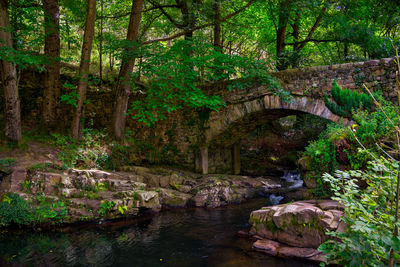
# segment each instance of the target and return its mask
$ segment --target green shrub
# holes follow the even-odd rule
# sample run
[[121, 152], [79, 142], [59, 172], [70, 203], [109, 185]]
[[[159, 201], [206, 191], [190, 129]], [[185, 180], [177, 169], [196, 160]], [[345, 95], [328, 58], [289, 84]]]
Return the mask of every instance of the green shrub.
[[20, 225], [38, 225], [47, 222], [54, 224], [55, 223], [61, 223], [68, 213], [63, 202], [49, 200], [42, 196], [38, 196], [36, 200], [35, 199], [37, 205], [33, 205], [33, 203], [29, 203], [21, 197], [19, 195], [10, 193], [11, 194], [4, 195], [0, 203], [0, 227], [8, 226], [13, 224]]
[[15, 194], [10, 194], [3, 196], [2, 200], [0, 203], [0, 226], [7, 226], [11, 224], [15, 224], [26, 225], [31, 223], [34, 219], [32, 215], [32, 209], [26, 201], [19, 196]]
[[398, 125], [400, 121], [399, 111], [398, 107], [394, 106], [391, 102], [385, 100], [381, 95], [377, 95], [376, 97], [379, 102], [386, 115], [380, 110], [370, 112], [363, 110], [359, 110], [353, 114], [353, 119], [358, 125], [356, 132], [356, 136], [364, 145], [368, 146], [375, 143], [379, 140], [383, 138], [393, 136], [394, 128], [392, 124], [388, 120], [386, 116], [392, 121], [394, 125]]
[[[317, 180], [318, 187], [315, 191], [318, 196], [323, 196], [329, 193], [329, 189], [321, 178], [322, 174], [327, 173], [333, 173], [338, 167], [338, 150], [343, 150], [339, 153], [346, 153], [348, 159], [344, 162], [339, 162], [342, 164], [341, 168], [365, 169], [368, 161], [372, 160], [371, 155], [379, 155], [381, 152], [376, 145], [380, 140], [385, 139], [393, 143], [394, 133], [395, 129], [387, 119], [387, 115], [396, 126], [400, 123], [399, 109], [390, 102], [386, 101], [378, 94], [376, 96], [386, 114], [386, 115], [379, 109], [375, 111], [370, 111], [359, 109], [353, 113], [353, 118], [356, 123], [352, 129], [343, 126], [339, 124], [330, 124], [324, 132], [322, 132], [317, 140], [310, 143], [305, 150], [304, 155], [311, 157], [313, 171], [311, 175]], [[359, 141], [363, 144], [366, 150], [359, 150]], [[345, 144], [345, 147], [340, 147], [340, 144]]]
[[347, 117], [351, 117], [352, 111], [362, 108], [362, 109], [371, 110], [372, 106], [372, 98], [370, 95], [363, 93], [359, 93], [355, 91], [347, 89], [343, 89], [338, 85], [336, 80], [334, 80], [333, 85], [331, 92], [331, 96], [334, 102], [330, 102], [328, 95], [324, 96], [325, 105], [334, 113], [340, 116]]
[[[322, 178], [329, 184], [334, 195], [333, 199], [338, 201], [344, 205], [345, 209], [345, 216], [340, 218], [347, 224], [345, 232], [332, 231], [327, 234], [334, 238], [322, 244], [318, 249], [327, 255], [328, 263], [335, 263], [344, 266], [388, 266], [389, 253], [392, 248], [395, 258], [400, 260], [400, 240], [398, 236], [393, 237], [395, 214], [394, 203], [396, 191], [398, 164], [382, 157], [370, 162], [367, 171], [337, 171], [334, 176], [326, 173]], [[360, 179], [366, 182], [368, 186], [362, 189], [357, 184]]]
[[52, 143], [62, 150], [58, 154], [58, 159], [64, 163], [65, 167], [99, 168], [103, 166], [104, 162], [107, 160], [108, 156], [106, 149], [107, 147], [107, 135], [99, 131], [94, 130], [90, 129], [84, 129], [83, 132], [82, 139], [78, 142], [67, 136], [62, 135], [55, 133], [52, 134]]
[[116, 205], [115, 202], [111, 201], [111, 202], [106, 200], [101, 202], [98, 212], [98, 214], [100, 218], [104, 218], [115, 206]]

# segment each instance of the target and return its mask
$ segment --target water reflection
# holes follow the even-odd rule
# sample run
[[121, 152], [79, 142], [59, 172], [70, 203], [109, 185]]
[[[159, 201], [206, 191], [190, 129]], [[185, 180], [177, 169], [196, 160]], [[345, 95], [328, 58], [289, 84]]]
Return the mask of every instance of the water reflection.
[[168, 266], [288, 266], [314, 266], [309, 263], [271, 258], [251, 250], [251, 242], [247, 240], [236, 237], [237, 231], [246, 227], [249, 214], [252, 210], [268, 204], [266, 199], [256, 199], [245, 204], [216, 209], [195, 209], [166, 211], [151, 217], [129, 222], [120, 222], [93, 227], [89, 226], [79, 227], [64, 233], [56, 232], [34, 232], [30, 231], [4, 232], [0, 233], [0, 256], [2, 265], [7, 266]]

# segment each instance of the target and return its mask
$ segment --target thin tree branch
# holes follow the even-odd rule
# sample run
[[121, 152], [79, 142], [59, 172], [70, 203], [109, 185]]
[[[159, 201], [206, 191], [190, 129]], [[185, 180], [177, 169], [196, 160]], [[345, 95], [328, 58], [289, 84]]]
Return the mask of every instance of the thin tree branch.
[[[211, 26], [213, 26], [215, 22], [210, 22], [212, 23], [209, 23], [194, 27], [177, 33], [167, 37], [150, 40], [142, 43], [143, 44], [149, 44], [157, 42], [166, 41], [171, 40], [184, 35], [191, 32]], [[255, 0], [250, 0], [246, 5], [234, 12], [228, 15], [221, 19], [220, 20], [221, 23], [226, 21], [235, 16], [249, 7], [254, 1]]]
[[343, 41], [340, 39], [320, 39], [322, 40], [318, 39], [304, 39], [306, 40], [296, 42], [288, 43], [285, 44], [288, 45], [301, 44], [311, 42], [317, 43], [330, 42], [334, 42]]
[[143, 26], [142, 31], [140, 34], [140, 35], [139, 39], [143, 38], [147, 32], [148, 30], [155, 20], [163, 15], [162, 13], [161, 13], [157, 15], [152, 18], [147, 24]]
[[[305, 40], [307, 40], [311, 39], [312, 36], [318, 27], [319, 23], [321, 22], [322, 18], [326, 11], [326, 7], [323, 7], [321, 11], [317, 18], [316, 18], [315, 22], [309, 32]], [[301, 50], [306, 44], [306, 42], [305, 42], [299, 45], [298, 50]]]
[[[153, 8], [158, 9], [162, 12], [165, 17], [176, 27], [180, 29], [182, 29], [188, 25], [178, 23], [177, 21], [172, 18], [170, 14], [169, 14], [165, 11], [163, 6], [159, 6], [151, 0], [148, 1], [153, 5]], [[173, 5], [176, 6], [177, 8], [181, 8], [177, 5]]]
[[146, 9], [143, 10], [143, 12], [147, 12], [153, 10], [163, 8], [179, 8], [179, 6], [177, 5], [167, 5], [157, 6], [152, 3], [154, 2], [148, 1], [151, 2], [153, 5], [153, 7]]

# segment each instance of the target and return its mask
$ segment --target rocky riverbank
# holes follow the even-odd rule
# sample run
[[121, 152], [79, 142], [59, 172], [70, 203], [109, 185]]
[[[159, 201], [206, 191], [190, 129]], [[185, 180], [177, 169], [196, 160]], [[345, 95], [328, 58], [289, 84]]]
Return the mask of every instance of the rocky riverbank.
[[28, 167], [15, 166], [9, 170], [9, 174], [3, 177], [0, 186], [0, 194], [4, 196], [11, 193], [19, 195], [32, 207], [43, 205], [43, 201], [50, 203], [54, 207], [57, 202], [56, 208], [64, 210], [63, 222], [70, 223], [74, 222], [121, 218], [129, 216], [135, 216], [144, 211], [149, 210], [157, 212], [164, 208], [179, 208], [191, 206], [202, 207], [216, 207], [233, 203], [239, 203], [256, 196], [276, 191], [281, 186], [276, 179], [262, 177], [256, 178], [245, 176], [223, 175], [204, 175], [158, 167], [150, 168], [135, 166], [126, 167], [117, 172], [111, 172], [99, 170], [85, 170], [71, 169], [61, 170], [57, 165], [49, 164], [38, 164]]
[[264, 207], [251, 213], [250, 217], [251, 229], [248, 234], [251, 237], [256, 240], [253, 245], [253, 249], [257, 250], [272, 256], [285, 257], [309, 260], [316, 262], [325, 262], [324, 255], [316, 249], [329, 238], [326, 234], [327, 230], [332, 231], [344, 231], [346, 225], [339, 219], [344, 216], [343, 207], [338, 202], [330, 200], [308, 200], [306, 201], [299, 201], [287, 204]]

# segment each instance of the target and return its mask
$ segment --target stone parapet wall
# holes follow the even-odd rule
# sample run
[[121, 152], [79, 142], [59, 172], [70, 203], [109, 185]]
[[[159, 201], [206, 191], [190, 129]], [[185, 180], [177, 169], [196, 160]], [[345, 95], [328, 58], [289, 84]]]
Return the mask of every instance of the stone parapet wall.
[[281, 83], [284, 88], [292, 92], [293, 95], [309, 95], [318, 98], [323, 97], [332, 87], [332, 82], [336, 79], [339, 85], [345, 88], [354, 89], [360, 89], [364, 84], [373, 90], [382, 90], [385, 97], [396, 98], [395, 85], [396, 66], [394, 58], [387, 58], [379, 60], [372, 60], [364, 62], [349, 63], [324, 66], [320, 66], [297, 69], [291, 69], [278, 72], [271, 74], [281, 80]]

